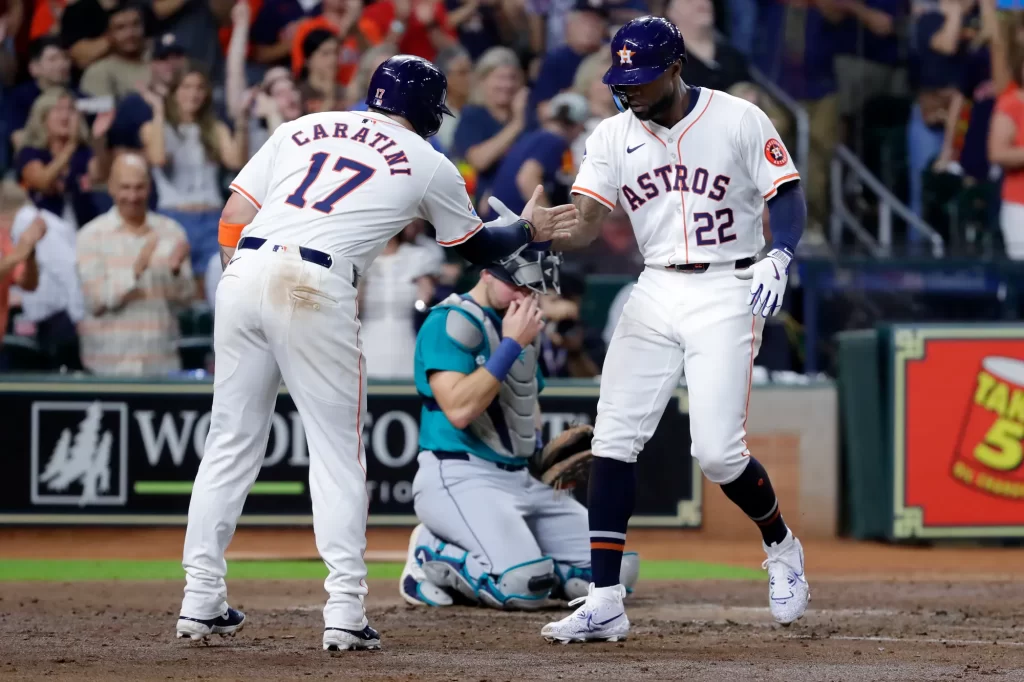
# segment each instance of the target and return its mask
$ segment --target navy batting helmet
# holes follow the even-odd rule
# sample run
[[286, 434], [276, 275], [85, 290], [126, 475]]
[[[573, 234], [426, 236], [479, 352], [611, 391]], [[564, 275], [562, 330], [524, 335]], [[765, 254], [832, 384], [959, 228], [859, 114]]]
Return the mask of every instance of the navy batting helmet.
[[366, 101], [367, 106], [404, 117], [411, 123], [415, 131], [423, 137], [428, 138], [437, 133], [441, 125], [443, 115], [453, 115], [446, 105], [447, 78], [439, 69], [427, 60], [409, 55], [398, 55], [387, 60], [378, 67], [370, 79]]
[[641, 85], [655, 80], [677, 62], [686, 63], [686, 51], [683, 37], [679, 29], [668, 20], [660, 17], [646, 16], [632, 19], [618, 30], [611, 41], [612, 65], [603, 76], [602, 82], [610, 87], [617, 107], [621, 112], [629, 108], [623, 91], [618, 86]]
[[517, 253], [487, 267], [488, 271], [497, 278], [513, 286], [524, 287], [541, 294], [553, 292], [560, 293], [560, 265], [562, 261], [561, 255], [537, 248], [533, 245], [528, 245]]

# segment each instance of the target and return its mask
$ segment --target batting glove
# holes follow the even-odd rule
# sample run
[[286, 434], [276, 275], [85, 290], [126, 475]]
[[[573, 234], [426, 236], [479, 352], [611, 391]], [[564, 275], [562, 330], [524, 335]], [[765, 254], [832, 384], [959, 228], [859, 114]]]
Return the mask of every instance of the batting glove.
[[487, 227], [508, 225], [516, 222], [520, 220], [520, 216], [511, 210], [497, 198], [493, 196], [488, 198], [488, 203], [492, 210], [499, 217], [484, 224]]
[[767, 256], [746, 269], [734, 274], [740, 280], [751, 280], [750, 297], [749, 304], [754, 315], [760, 315], [765, 318], [773, 315], [781, 309], [785, 290], [788, 279], [789, 268], [793, 255], [785, 249], [772, 249]]

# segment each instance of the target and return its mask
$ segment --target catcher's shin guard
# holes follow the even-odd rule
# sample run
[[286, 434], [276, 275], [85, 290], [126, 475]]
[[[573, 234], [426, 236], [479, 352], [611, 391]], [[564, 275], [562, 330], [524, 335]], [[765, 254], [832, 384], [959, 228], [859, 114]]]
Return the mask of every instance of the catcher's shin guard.
[[[559, 583], [552, 592], [551, 598], [568, 601], [587, 596], [589, 585], [592, 581], [592, 572], [590, 568], [581, 568], [562, 563], [556, 563], [555, 570]], [[620, 582], [625, 588], [627, 595], [632, 594], [639, 577], [640, 560], [637, 552], [623, 552], [620, 568]]]

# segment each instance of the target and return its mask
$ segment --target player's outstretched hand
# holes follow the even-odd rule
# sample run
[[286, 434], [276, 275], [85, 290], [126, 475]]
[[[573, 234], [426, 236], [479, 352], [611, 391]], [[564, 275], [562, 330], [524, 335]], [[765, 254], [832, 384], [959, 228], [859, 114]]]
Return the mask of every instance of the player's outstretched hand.
[[538, 185], [529, 201], [526, 205], [520, 217], [531, 222], [534, 228], [533, 242], [549, 242], [557, 232], [574, 230], [578, 224], [578, 211], [574, 205], [568, 204], [549, 208], [536, 205], [543, 192], [543, 187]]
[[783, 249], [772, 249], [767, 256], [750, 267], [735, 274], [738, 279], [745, 280], [751, 280], [749, 304], [754, 315], [760, 315], [766, 318], [775, 314], [781, 309], [792, 255]]
[[536, 295], [531, 295], [519, 302], [513, 301], [504, 315], [502, 329], [502, 335], [506, 338], [511, 338], [524, 347], [531, 343], [536, 337], [544, 325], [542, 313]]

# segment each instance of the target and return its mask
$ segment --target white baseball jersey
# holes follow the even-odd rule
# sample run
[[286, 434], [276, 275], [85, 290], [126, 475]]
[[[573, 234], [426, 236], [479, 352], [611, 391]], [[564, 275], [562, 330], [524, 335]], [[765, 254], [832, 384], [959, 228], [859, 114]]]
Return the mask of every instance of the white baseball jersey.
[[344, 258], [364, 272], [388, 240], [418, 217], [433, 223], [442, 246], [459, 245], [483, 226], [466, 192], [464, 179], [454, 165], [420, 136], [377, 112], [325, 112], [308, 115], [281, 125], [239, 173], [230, 187], [259, 209], [257, 217], [242, 231], [242, 236], [262, 237], [276, 243], [309, 247]]
[[585, 156], [571, 192], [587, 195], [613, 209], [617, 199], [628, 215], [647, 266], [733, 261], [756, 255], [764, 245], [762, 218], [764, 201], [772, 197], [781, 184], [800, 177], [771, 120], [756, 105], [720, 91], [700, 87], [695, 107], [670, 130], [650, 121], [642, 121], [628, 111], [602, 121], [587, 140]]

